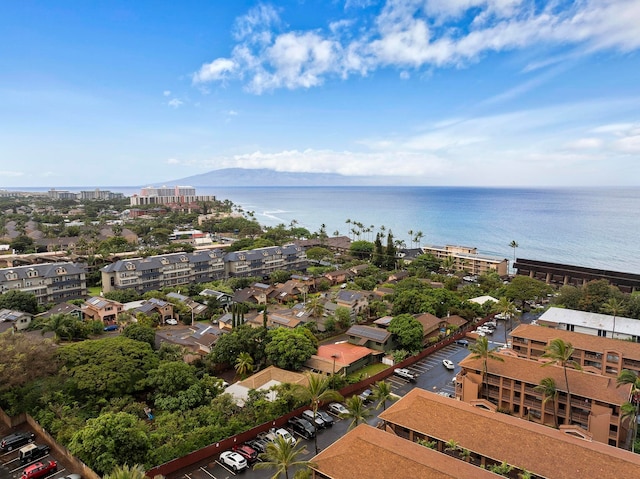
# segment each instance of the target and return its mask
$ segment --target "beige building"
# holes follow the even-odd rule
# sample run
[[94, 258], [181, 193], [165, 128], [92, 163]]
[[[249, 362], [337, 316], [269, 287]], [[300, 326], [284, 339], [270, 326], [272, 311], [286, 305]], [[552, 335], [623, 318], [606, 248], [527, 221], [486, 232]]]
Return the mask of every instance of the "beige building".
[[[507, 412], [514, 416], [554, 427], [557, 412], [557, 423], [576, 426], [590, 435], [593, 440], [617, 447], [626, 447], [628, 422], [622, 420], [620, 407], [630, 399], [631, 384], [618, 387], [614, 378], [568, 368], [567, 373], [571, 398], [569, 410], [564, 368], [554, 365], [543, 366], [544, 363], [505, 354], [502, 362], [488, 358], [486, 369], [486, 379], [483, 380], [484, 361], [469, 356], [459, 363], [462, 370], [457, 376], [456, 397], [467, 403], [474, 403], [481, 401], [487, 407]], [[544, 396], [536, 388], [544, 378], [552, 378], [558, 392], [557, 403], [551, 400], [543, 404]]]
[[17, 290], [34, 294], [39, 304], [60, 303], [72, 299], [79, 299], [87, 295], [86, 276], [86, 266], [82, 264], [66, 262], [39, 264], [6, 268], [0, 268], [0, 294], [13, 290]]
[[455, 246], [451, 245], [441, 246], [432, 246], [423, 246], [422, 249], [425, 254], [430, 254], [441, 260], [452, 258], [454, 262], [453, 266], [455, 270], [464, 272], [475, 275], [481, 275], [491, 272], [495, 272], [502, 277], [508, 275], [508, 267], [509, 263], [508, 259], [504, 259], [478, 254], [477, 248], [464, 246]]

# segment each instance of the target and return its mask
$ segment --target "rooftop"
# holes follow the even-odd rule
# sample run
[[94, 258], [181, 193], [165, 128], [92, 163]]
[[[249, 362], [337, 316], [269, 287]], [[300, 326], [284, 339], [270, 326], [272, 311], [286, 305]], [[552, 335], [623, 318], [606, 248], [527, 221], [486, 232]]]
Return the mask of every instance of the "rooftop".
[[568, 324], [592, 329], [596, 329], [608, 331], [613, 331], [615, 318], [615, 332], [635, 336], [640, 336], [640, 321], [634, 319], [608, 315], [599, 313], [585, 312], [562, 308], [552, 307], [543, 313], [537, 321], [542, 323], [546, 322], [558, 324]]

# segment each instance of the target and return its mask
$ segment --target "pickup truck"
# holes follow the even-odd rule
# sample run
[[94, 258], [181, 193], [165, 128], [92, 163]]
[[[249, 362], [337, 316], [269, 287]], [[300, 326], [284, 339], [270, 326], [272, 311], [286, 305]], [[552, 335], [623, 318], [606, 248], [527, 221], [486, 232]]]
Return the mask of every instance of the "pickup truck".
[[404, 368], [397, 368], [393, 371], [395, 375], [411, 382], [415, 381], [416, 379], [416, 375], [409, 370]]

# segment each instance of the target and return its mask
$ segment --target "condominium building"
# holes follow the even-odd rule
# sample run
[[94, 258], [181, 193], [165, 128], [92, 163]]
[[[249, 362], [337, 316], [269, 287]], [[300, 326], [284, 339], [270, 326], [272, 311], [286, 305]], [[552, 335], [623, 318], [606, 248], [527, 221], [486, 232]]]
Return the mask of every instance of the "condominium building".
[[464, 246], [456, 246], [452, 245], [440, 246], [431, 245], [422, 247], [423, 253], [432, 255], [436, 258], [442, 260], [449, 258], [453, 259], [453, 268], [457, 271], [463, 271], [473, 275], [480, 275], [495, 271], [499, 276], [504, 276], [508, 274], [508, 259], [499, 258], [478, 254], [477, 248]]
[[120, 260], [101, 269], [103, 292], [131, 288], [141, 292], [160, 289], [164, 287], [208, 282], [229, 277], [265, 277], [277, 270], [296, 271], [305, 270], [307, 266], [306, 255], [303, 249], [294, 245], [285, 245], [227, 253], [218, 249], [202, 250], [189, 253], [178, 253]]
[[600, 337], [607, 337], [636, 342], [640, 342], [640, 322], [636, 319], [591, 312], [580, 311], [563, 308], [551, 307], [540, 316], [536, 322], [540, 325], [556, 329], [583, 333]]
[[[614, 378], [569, 368], [565, 369], [559, 366], [503, 354], [500, 361], [488, 358], [486, 365], [486, 371], [484, 376], [485, 364], [484, 359], [474, 359], [470, 355], [459, 363], [462, 370], [457, 376], [456, 387], [456, 397], [467, 403], [483, 402], [486, 407], [493, 408], [535, 422], [552, 426], [556, 423], [577, 426], [588, 433], [593, 440], [617, 447], [624, 447], [627, 439], [628, 422], [622, 419], [621, 406], [630, 399], [631, 384], [618, 387]], [[546, 378], [552, 378], [557, 392], [557, 399], [544, 402], [544, 393], [535, 388]], [[567, 394], [568, 388], [570, 392], [570, 412]], [[568, 380], [569, 389], [565, 380], [565, 373]]]
[[[379, 419], [383, 420], [386, 432], [409, 442], [425, 441], [429, 443], [440, 454], [458, 458], [458, 462], [439, 475], [430, 476], [425, 474], [404, 475], [401, 468], [390, 474], [365, 474], [364, 477], [482, 477], [483, 469], [505, 464], [514, 468], [507, 477], [522, 477], [526, 470], [531, 479], [570, 479], [583, 478], [616, 479], [639, 476], [640, 472], [640, 456], [624, 450], [611, 447], [593, 440], [588, 432], [575, 427], [566, 426], [556, 429], [438, 395], [422, 389], [415, 388], [380, 414]], [[330, 461], [342, 466], [347, 473], [357, 471], [352, 467], [372, 468], [383, 468], [387, 440], [371, 435], [382, 446], [373, 455], [368, 448], [360, 458], [356, 449], [350, 448], [351, 454], [342, 454], [339, 441], [312, 460], [320, 471], [329, 473], [315, 477], [345, 478], [362, 476], [355, 472], [351, 475], [343, 474]], [[470, 473], [463, 472], [463, 468], [472, 465], [478, 469]], [[413, 458], [422, 450], [411, 449]], [[347, 465], [347, 461], [353, 461], [353, 465]]]
[[512, 351], [521, 357], [528, 359], [538, 359], [545, 353], [545, 349], [554, 339], [558, 338], [572, 345], [575, 351], [571, 358], [578, 363], [583, 370], [599, 374], [615, 377], [625, 368], [640, 374], [640, 344], [633, 342], [614, 339], [576, 332], [554, 329], [537, 325], [521, 324], [510, 333], [512, 338]]
[[86, 265], [78, 263], [64, 262], [20, 266], [0, 269], [0, 294], [13, 290], [18, 290], [34, 294], [39, 304], [44, 305], [50, 303], [60, 303], [72, 299], [82, 298], [87, 295], [86, 276]]
[[199, 202], [211, 202], [216, 200], [215, 196], [205, 195], [196, 195], [196, 189], [190, 186], [175, 186], [171, 187], [163, 186], [159, 188], [150, 186], [141, 189], [140, 195], [134, 195], [130, 197], [130, 206], [161, 205], [184, 205], [195, 204]]

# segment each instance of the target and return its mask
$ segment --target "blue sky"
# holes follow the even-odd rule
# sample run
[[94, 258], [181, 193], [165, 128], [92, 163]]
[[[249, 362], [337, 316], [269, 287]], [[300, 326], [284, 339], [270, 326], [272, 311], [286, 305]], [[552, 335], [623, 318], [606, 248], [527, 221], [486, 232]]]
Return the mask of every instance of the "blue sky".
[[180, 1], [23, 1], [0, 3], [0, 188], [125, 185], [152, 185], [217, 169], [235, 167], [361, 175], [380, 174], [424, 185], [514, 186], [584, 186], [639, 185], [640, 172], [640, 0], [529, 1], [525, 0], [301, 0], [262, 2], [240, 0]]

